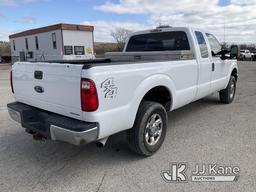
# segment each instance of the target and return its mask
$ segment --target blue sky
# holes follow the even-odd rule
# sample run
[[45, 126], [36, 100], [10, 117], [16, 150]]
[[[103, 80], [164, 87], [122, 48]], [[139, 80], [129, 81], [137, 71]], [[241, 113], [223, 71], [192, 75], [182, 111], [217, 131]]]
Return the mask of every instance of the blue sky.
[[[150, 0], [111, 0], [107, 1], [99, 0], [74, 0], [72, 1], [66, 0], [0, 0], [0, 40], [7, 40], [9, 34], [24, 30], [62, 22], [66, 23], [85, 24], [95, 24], [96, 40], [101, 41], [111, 41], [110, 33], [114, 28], [119, 27], [127, 28], [133, 30], [138, 30], [153, 27], [158, 24], [163, 24], [190, 25], [198, 27], [202, 27], [200, 23], [210, 29], [216, 29], [213, 24], [218, 25], [219, 29], [223, 27], [223, 20], [227, 21], [227, 33], [229, 28], [232, 33], [234, 27], [237, 23], [242, 26], [245, 18], [254, 24], [256, 18], [256, 14], [246, 13], [249, 9], [255, 8], [256, 0], [203, 0], [199, 3], [195, 0], [180, 0], [179, 2], [170, 0], [160, 0], [156, 1]], [[253, 31], [247, 30], [250, 36], [254, 35]], [[238, 31], [246, 29], [248, 27], [239, 27]], [[251, 39], [242, 39], [242, 41], [251, 41]], [[222, 33], [220, 29], [215, 33]], [[223, 15], [224, 20], [218, 16]], [[235, 36], [239, 35], [231, 33]]]
[[2, 16], [0, 30], [7, 28], [14, 31], [17, 31], [33, 27], [37, 27], [60, 22], [71, 23], [75, 23], [79, 24], [86, 20], [87, 21], [103, 20], [110, 21], [116, 21], [133, 20], [140, 21], [145, 18], [143, 16], [137, 17], [133, 15], [128, 14], [122, 15], [122, 18], [117, 17], [115, 13], [105, 13], [94, 9], [95, 6], [102, 4], [103, 1], [99, 0], [80, 0], [70, 1], [66, 0], [62, 1], [60, 0], [50, 1], [44, 0], [46, 1], [25, 2], [19, 2], [15, 5], [6, 4], [4, 5], [0, 5], [0, 12]]
[[229, 5], [230, 4], [230, 0], [220, 0], [219, 3], [220, 5], [225, 6]]
[[[52, 1], [48, 0], [38, 1], [34, 0], [28, 1], [9, 1], [11, 2], [6, 1], [0, 2], [0, 32], [7, 30], [11, 32], [16, 32], [24, 30], [61, 22], [68, 23], [80, 24], [86, 21], [90, 22], [103, 20], [107, 22], [108, 21], [133, 21], [142, 22], [147, 18], [143, 15], [137, 15], [125, 14], [121, 17], [114, 13], [108, 13], [97, 10], [93, 8], [104, 3], [104, 1], [100, 0], [76, 0], [72, 1], [66, 0], [56, 0]], [[114, 2], [119, 2], [117, 1], [111, 1]]]

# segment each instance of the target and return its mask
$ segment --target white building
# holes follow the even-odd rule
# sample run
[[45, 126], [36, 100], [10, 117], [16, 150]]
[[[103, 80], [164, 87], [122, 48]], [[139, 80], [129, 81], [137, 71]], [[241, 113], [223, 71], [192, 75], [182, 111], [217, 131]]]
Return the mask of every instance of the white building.
[[57, 24], [49, 26], [30, 30], [14, 34], [9, 36], [11, 45], [11, 52], [13, 61], [48, 61], [67, 60], [90, 59], [94, 59], [94, 51], [93, 47], [94, 43], [94, 38], [93, 33], [94, 27], [86, 25], [62, 24]]

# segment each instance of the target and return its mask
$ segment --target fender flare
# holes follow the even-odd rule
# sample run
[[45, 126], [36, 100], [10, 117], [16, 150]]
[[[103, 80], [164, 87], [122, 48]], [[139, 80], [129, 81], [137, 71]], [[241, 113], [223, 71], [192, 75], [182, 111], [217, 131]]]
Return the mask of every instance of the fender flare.
[[228, 73], [228, 79], [227, 77], [226, 88], [228, 84], [232, 73], [234, 69], [236, 69], [238, 74], [238, 67], [237, 62], [234, 61], [231, 66]]
[[138, 109], [141, 102], [145, 95], [152, 89], [156, 87], [161, 86], [165, 87], [169, 91], [171, 98], [172, 102], [171, 103], [171, 108], [170, 108], [171, 110], [174, 102], [175, 104], [176, 100], [176, 89], [172, 79], [169, 76], [161, 74], [157, 74], [152, 76], [151, 76], [143, 80], [134, 92], [133, 100], [130, 103], [130, 118], [128, 122], [130, 122], [129, 127], [132, 127], [134, 124]]

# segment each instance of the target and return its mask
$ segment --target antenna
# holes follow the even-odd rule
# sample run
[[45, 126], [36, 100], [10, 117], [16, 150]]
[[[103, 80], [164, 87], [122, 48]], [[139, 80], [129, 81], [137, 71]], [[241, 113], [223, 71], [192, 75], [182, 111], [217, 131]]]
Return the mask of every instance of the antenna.
[[224, 19], [224, 43], [226, 43], [226, 25], [225, 16]]
[[227, 46], [226, 41], [226, 20], [224, 15], [224, 27], [223, 25], [224, 29], [223, 28], [224, 32], [223, 30], [224, 34], [224, 49], [228, 48], [225, 46]]
[[161, 19], [161, 15], [159, 15], [158, 18], [158, 26], [156, 27], [158, 27], [162, 25]]

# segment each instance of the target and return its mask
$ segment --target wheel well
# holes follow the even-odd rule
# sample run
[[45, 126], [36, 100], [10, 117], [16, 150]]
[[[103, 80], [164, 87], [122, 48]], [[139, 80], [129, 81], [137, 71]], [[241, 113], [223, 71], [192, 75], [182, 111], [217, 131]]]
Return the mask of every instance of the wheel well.
[[158, 86], [154, 88], [153, 88], [147, 92], [145, 96], [143, 97], [142, 101], [151, 101], [159, 103], [164, 106], [167, 111], [170, 111], [171, 107], [172, 101], [171, 95], [169, 91], [166, 87], [162, 86]]
[[234, 68], [231, 74], [231, 75], [235, 77], [237, 81], [238, 75], [236, 67], [235, 70]]

